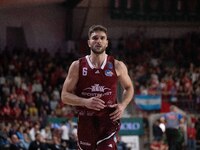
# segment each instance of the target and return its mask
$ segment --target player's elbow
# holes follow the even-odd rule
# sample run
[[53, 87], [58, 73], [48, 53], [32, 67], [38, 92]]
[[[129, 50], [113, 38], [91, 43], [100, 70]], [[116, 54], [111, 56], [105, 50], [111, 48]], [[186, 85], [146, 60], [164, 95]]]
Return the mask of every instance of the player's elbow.
[[134, 88], [135, 87], [131, 86], [131, 92], [132, 98], [134, 95]]
[[62, 103], [67, 104], [68, 104], [67, 95], [67, 93], [63, 91], [61, 93], [61, 99]]
[[130, 85], [125, 88], [125, 89], [129, 94], [131, 96], [135, 95], [134, 94], [134, 89], [132, 85]]

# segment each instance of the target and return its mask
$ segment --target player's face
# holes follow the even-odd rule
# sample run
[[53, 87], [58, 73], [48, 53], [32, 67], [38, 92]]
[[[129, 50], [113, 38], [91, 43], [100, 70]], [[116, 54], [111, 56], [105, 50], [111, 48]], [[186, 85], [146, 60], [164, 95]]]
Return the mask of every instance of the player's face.
[[105, 33], [102, 31], [95, 31], [97, 32], [93, 32], [90, 37], [88, 41], [88, 45], [92, 51], [92, 52], [96, 54], [100, 54], [104, 53], [108, 45], [108, 42], [106, 33]]

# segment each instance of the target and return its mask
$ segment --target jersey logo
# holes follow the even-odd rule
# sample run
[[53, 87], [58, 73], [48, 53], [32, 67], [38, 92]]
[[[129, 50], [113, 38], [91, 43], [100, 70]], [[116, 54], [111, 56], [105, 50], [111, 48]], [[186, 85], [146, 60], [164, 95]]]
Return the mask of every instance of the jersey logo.
[[83, 141], [80, 141], [80, 144], [83, 145], [87, 146], [91, 146], [91, 143]]
[[105, 70], [105, 75], [111, 77], [113, 74], [114, 73], [110, 70]]
[[113, 69], [113, 64], [110, 62], [108, 62], [107, 65], [109, 69]]
[[105, 92], [105, 90], [111, 90], [111, 89], [104, 87], [106, 86], [101, 86], [98, 84], [94, 84], [94, 85], [83, 90], [88, 90], [88, 89], [92, 91], [90, 92]]
[[98, 96], [100, 93], [101, 95], [102, 96], [108, 96], [112, 95], [112, 93], [111, 89], [104, 86], [102, 86], [98, 84], [95, 84], [90, 87], [84, 89], [81, 93], [83, 96], [91, 97]]
[[98, 69], [95, 73], [95, 74], [99, 74], [100, 72]]
[[114, 146], [111, 144], [109, 144], [108, 147], [112, 148]]

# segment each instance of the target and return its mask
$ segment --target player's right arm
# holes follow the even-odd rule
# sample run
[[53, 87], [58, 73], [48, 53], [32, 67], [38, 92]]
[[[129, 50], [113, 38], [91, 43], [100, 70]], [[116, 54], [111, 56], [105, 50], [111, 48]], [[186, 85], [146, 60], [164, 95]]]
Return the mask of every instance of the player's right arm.
[[74, 106], [84, 106], [90, 109], [93, 109], [98, 111], [104, 108], [105, 107], [104, 102], [104, 101], [100, 99], [100, 97], [83, 98], [78, 96], [74, 94], [76, 87], [77, 84], [79, 79], [79, 61], [74, 61], [71, 65], [69, 69], [68, 74], [64, 82], [61, 94], [61, 98], [63, 103], [66, 104]]

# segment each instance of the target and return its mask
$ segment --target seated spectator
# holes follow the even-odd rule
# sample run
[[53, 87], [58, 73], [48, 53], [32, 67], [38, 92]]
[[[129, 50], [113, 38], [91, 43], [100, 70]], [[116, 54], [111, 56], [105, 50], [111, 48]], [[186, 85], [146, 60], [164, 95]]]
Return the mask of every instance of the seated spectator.
[[11, 139], [10, 150], [26, 150], [23, 144], [19, 139], [16, 134], [13, 134], [11, 137]]
[[34, 141], [36, 136], [35, 137], [36, 133], [38, 133], [40, 129], [40, 123], [36, 122], [37, 123], [34, 123], [33, 127], [29, 130], [29, 134], [31, 141]]
[[41, 129], [41, 134], [47, 143], [52, 143], [52, 135], [51, 128], [50, 124], [49, 124], [44, 127], [46, 128]]
[[4, 124], [1, 123], [0, 126], [0, 149], [1, 149], [5, 148], [9, 146], [9, 139], [7, 134], [9, 133], [6, 133]]
[[28, 150], [47, 150], [47, 146], [43, 138], [42, 139], [42, 134], [41, 136], [40, 132], [37, 132], [35, 135], [35, 140], [31, 142]]
[[56, 136], [53, 136], [52, 141], [53, 139], [52, 143], [48, 144], [48, 148], [51, 150], [64, 150], [64, 149], [61, 144], [60, 138]]
[[23, 132], [23, 138], [22, 142], [25, 148], [28, 150], [29, 146], [31, 142], [31, 140], [29, 136], [29, 129], [27, 128], [25, 128]]

